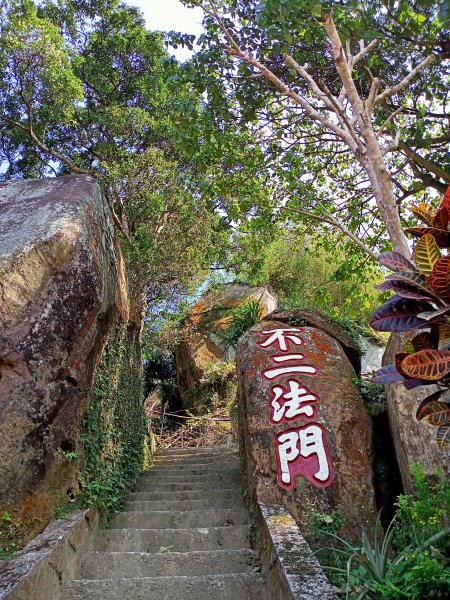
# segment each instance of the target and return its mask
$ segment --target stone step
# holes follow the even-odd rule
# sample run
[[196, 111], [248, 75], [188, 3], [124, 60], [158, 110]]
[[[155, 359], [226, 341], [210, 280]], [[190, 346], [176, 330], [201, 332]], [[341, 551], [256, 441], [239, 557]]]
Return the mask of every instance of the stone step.
[[113, 573], [115, 578], [134, 578], [141, 577], [188, 576], [195, 576], [234, 573], [251, 573], [258, 568], [258, 557], [253, 551], [247, 550], [225, 550], [190, 552], [186, 553], [170, 552], [155, 554], [136, 552], [87, 552], [83, 557], [80, 569], [80, 579], [109, 579]]
[[244, 506], [243, 499], [234, 495], [230, 498], [216, 498], [212, 501], [209, 499], [179, 500], [140, 500], [132, 500], [125, 503], [124, 509], [126, 512], [141, 511], [194, 511], [205, 510], [234, 508]]
[[116, 529], [102, 530], [97, 533], [93, 550], [103, 552], [166, 552], [170, 551], [177, 552], [188, 552], [192, 550], [203, 551], [233, 549], [244, 549], [250, 547], [250, 528], [247, 524], [238, 526], [180, 529]]
[[238, 457], [231, 456], [227, 458], [223, 457], [211, 458], [207, 459], [200, 457], [194, 459], [178, 460], [166, 458], [162, 458], [154, 461], [151, 467], [145, 472], [150, 472], [151, 470], [164, 468], [170, 470], [186, 469], [193, 468], [212, 471], [218, 468], [227, 468], [230, 466], [240, 466], [240, 461]]
[[111, 520], [110, 529], [124, 529], [128, 528], [143, 529], [180, 529], [214, 527], [225, 527], [235, 525], [242, 525], [248, 523], [249, 519], [247, 511], [243, 508], [210, 510], [206, 511], [182, 511], [178, 512], [170, 511], [132, 512], [120, 512], [115, 514]]
[[155, 465], [150, 469], [142, 473], [141, 477], [147, 477], [154, 474], [162, 474], [167, 473], [167, 475], [176, 475], [180, 473], [189, 473], [193, 475], [202, 475], [216, 473], [221, 473], [231, 471], [240, 471], [240, 466], [238, 462], [231, 461], [226, 463], [224, 462], [217, 463], [217, 466], [204, 463], [194, 464], [190, 463], [186, 465], [166, 465], [164, 462], [159, 465]]
[[212, 502], [217, 499], [222, 498], [235, 498], [240, 495], [240, 488], [237, 493], [235, 484], [233, 487], [203, 488], [191, 490], [171, 491], [155, 491], [159, 488], [150, 488], [146, 490], [129, 493], [128, 500], [133, 501], [160, 501], [167, 500], [171, 501], [198, 500], [209, 500]]
[[211, 482], [232, 481], [241, 480], [241, 472], [237, 469], [230, 469], [232, 470], [216, 471], [209, 473], [190, 474], [182, 472], [173, 474], [155, 472], [140, 476], [138, 483], [150, 483], [157, 485], [160, 483], [200, 483]]
[[121, 579], [85, 580], [77, 580], [63, 584], [64, 596], [65, 600], [162, 600], [267, 600], [267, 593], [263, 577], [258, 574], [227, 574], [190, 577], [177, 576]]
[[235, 446], [221, 445], [223, 446], [213, 446], [174, 448], [170, 448], [158, 449], [155, 455], [156, 457], [163, 456], [187, 456], [191, 455], [195, 456], [206, 455], [211, 455], [211, 456], [237, 454], [237, 447]]
[[138, 491], [146, 491], [171, 492], [194, 491], [200, 492], [208, 490], [213, 491], [219, 488], [235, 488], [237, 495], [241, 487], [240, 482], [237, 478], [223, 478], [225, 479], [215, 481], [195, 482], [191, 483], [187, 482], [175, 483], [158, 482], [157, 485], [148, 480], [138, 481], [135, 490]]

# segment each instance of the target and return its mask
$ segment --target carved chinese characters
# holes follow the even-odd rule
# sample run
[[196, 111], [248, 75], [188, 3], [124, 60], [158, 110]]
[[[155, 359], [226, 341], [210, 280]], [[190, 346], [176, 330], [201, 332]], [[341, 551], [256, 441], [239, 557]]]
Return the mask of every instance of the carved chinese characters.
[[[276, 433], [274, 442], [278, 471], [278, 485], [286, 489], [294, 489], [297, 475], [302, 475], [313, 485], [319, 487], [328, 487], [333, 481], [333, 469], [324, 427], [317, 423], [319, 396], [311, 392], [304, 382], [304, 378], [320, 376], [319, 369], [314, 365], [308, 363], [305, 355], [296, 350], [305, 345], [299, 329], [280, 329], [260, 330], [258, 345], [263, 349], [275, 348], [279, 353], [269, 356], [270, 361], [275, 364], [271, 368], [262, 370], [261, 376], [272, 383], [268, 402], [270, 424], [275, 425], [288, 422], [295, 426], [291, 429]], [[287, 381], [279, 381], [289, 376]], [[308, 422], [303, 425], [301, 421]]]

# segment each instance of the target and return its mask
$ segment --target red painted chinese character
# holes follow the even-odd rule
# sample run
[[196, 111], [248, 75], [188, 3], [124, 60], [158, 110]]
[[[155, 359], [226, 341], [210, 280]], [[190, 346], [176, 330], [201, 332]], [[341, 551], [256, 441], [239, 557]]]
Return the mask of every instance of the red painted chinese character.
[[308, 418], [312, 418], [317, 416], [317, 411], [311, 404], [320, 400], [318, 396], [311, 393], [309, 389], [303, 386], [299, 380], [288, 380], [287, 384], [289, 389], [287, 390], [281, 385], [272, 386], [271, 390], [272, 398], [270, 404], [270, 423], [277, 424], [295, 419], [301, 416]]
[[275, 438], [275, 450], [278, 467], [278, 484], [285, 489], [294, 489], [296, 476], [302, 475], [312, 484], [318, 487], [328, 487], [332, 482], [333, 473], [331, 459], [326, 439], [326, 431], [322, 425], [314, 423], [296, 429], [288, 430], [278, 433]]
[[258, 345], [263, 348], [268, 348], [276, 344], [277, 344], [279, 350], [284, 352], [288, 350], [287, 339], [295, 345], [299, 346], [304, 344], [303, 339], [297, 335], [301, 333], [299, 329], [277, 329], [262, 331], [259, 333], [268, 337], [264, 342], [257, 342]]

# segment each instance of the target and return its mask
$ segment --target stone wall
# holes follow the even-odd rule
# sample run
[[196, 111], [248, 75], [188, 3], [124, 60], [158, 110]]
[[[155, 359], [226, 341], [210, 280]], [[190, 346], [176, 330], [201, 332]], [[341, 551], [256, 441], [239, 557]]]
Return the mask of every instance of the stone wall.
[[95, 181], [86, 176], [71, 176], [55, 179], [4, 183], [0, 189], [0, 454], [2, 462], [0, 473], [0, 513], [7, 510], [14, 520], [23, 523], [25, 540], [43, 528], [54, 514], [56, 506], [65, 504], [78, 490], [76, 457], [82, 452], [79, 442], [83, 416], [89, 404], [94, 373], [106, 340], [118, 318], [128, 320], [128, 301], [122, 256], [107, 206]]

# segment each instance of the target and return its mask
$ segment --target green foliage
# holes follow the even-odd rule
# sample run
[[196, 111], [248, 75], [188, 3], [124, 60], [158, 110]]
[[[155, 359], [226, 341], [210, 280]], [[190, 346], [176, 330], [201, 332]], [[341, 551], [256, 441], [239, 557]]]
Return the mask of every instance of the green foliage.
[[228, 327], [225, 331], [224, 335], [227, 347], [236, 345], [240, 337], [249, 329], [258, 322], [262, 314], [262, 307], [259, 300], [247, 300], [240, 306], [230, 311], [231, 319], [230, 325]]
[[101, 362], [97, 368], [89, 407], [84, 417], [81, 441], [83, 452], [80, 470], [80, 485], [85, 505], [99, 508], [105, 519], [113, 511], [120, 507], [144, 466], [146, 438], [146, 424], [143, 409], [142, 370], [138, 331], [129, 328], [126, 322], [119, 321], [111, 335], [105, 348]]
[[[201, 111], [201, 96], [179, 78], [180, 66], [165, 50], [161, 33], [148, 31], [140, 11], [117, 0], [107, 1], [46, 0], [42, 2], [7, 0], [2, 4], [0, 30], [0, 119], [2, 179], [38, 177], [78, 173], [91, 175], [99, 181], [104, 191], [122, 241], [126, 257], [132, 298], [140, 295], [147, 285], [148, 299], [155, 304], [170, 295], [190, 292], [208, 276], [210, 266], [223, 259], [229, 236], [227, 225], [217, 212], [210, 196], [203, 193], [206, 168], [198, 169], [181, 141], [183, 125], [179, 107], [190, 105], [189, 123], [192, 136]], [[189, 140], [190, 148], [202, 144], [200, 132]]]
[[269, 284], [278, 295], [280, 306], [288, 310], [300, 308], [318, 309], [334, 317], [351, 317], [363, 320], [367, 319], [381, 298], [373, 289], [375, 284], [381, 279], [380, 270], [367, 263], [363, 256], [357, 252], [351, 251], [331, 234], [301, 237], [301, 231], [292, 231], [288, 237], [284, 228], [274, 228], [266, 245], [254, 246], [261, 243], [259, 235], [243, 235], [241, 239], [241, 262], [238, 268], [239, 275], [255, 285]]
[[398, 496], [398, 511], [395, 518], [383, 534], [379, 513], [372, 537], [363, 531], [360, 547], [356, 547], [332, 531], [322, 528], [334, 542], [333, 547], [319, 553], [333, 581], [343, 590], [349, 600], [368, 598], [375, 600], [422, 600], [426, 598], [444, 600], [450, 593], [450, 563], [449, 559], [450, 537], [449, 517], [450, 485], [443, 473], [438, 473], [434, 485], [427, 482], [421, 465], [414, 465], [412, 469], [414, 494]]
[[374, 383], [365, 379], [357, 378], [353, 378], [352, 382], [361, 394], [368, 412], [372, 416], [376, 416], [386, 410], [386, 393], [383, 385]]
[[0, 560], [6, 560], [23, 547], [24, 533], [24, 528], [22, 523], [14, 519], [9, 512], [5, 511], [0, 516]]
[[[205, 34], [199, 39], [200, 50], [183, 70], [183, 75], [205, 94], [207, 101], [206, 113], [217, 122], [235, 125], [241, 135], [250, 134], [255, 151], [264, 154], [264, 164], [259, 166], [258, 176], [265, 178], [271, 193], [266, 201], [254, 203], [255, 228], [277, 221], [287, 224], [301, 224], [309, 233], [319, 222], [318, 229], [330, 231], [330, 226], [319, 221], [331, 216], [370, 246], [381, 250], [387, 249], [386, 218], [371, 201], [374, 190], [368, 183], [366, 171], [358, 153], [311, 116], [311, 111], [289, 99], [286, 94], [264, 76], [257, 64], [242, 57], [250, 57], [268, 69], [291, 90], [297, 93], [324, 118], [331, 118], [335, 124], [343, 117], [327, 107], [326, 96], [331, 95], [339, 103], [342, 83], [337, 73], [324, 26], [325, 15], [331, 12], [346, 53], [350, 50], [354, 56], [359, 50], [359, 39], [367, 43], [379, 40], [366, 57], [350, 70], [361, 98], [368, 98], [375, 78], [380, 84], [378, 91], [403, 80], [430, 53], [444, 56], [443, 45], [449, 42], [449, 24], [448, 11], [440, 0], [426, 0], [393, 2], [385, 0], [333, 2], [317, 0], [222, 0], [214, 3], [216, 14], [211, 13], [209, 0], [183, 0], [183, 4], [203, 6]], [[384, 102], [376, 102], [370, 121], [375, 133], [381, 132], [379, 139], [394, 141], [397, 132], [401, 131], [401, 143], [395, 142], [392, 152], [386, 152], [384, 159], [395, 185], [393, 192], [399, 203], [413, 193], [429, 196], [447, 180], [449, 163], [447, 115], [448, 61], [437, 59]], [[245, 205], [223, 203], [223, 209], [233, 220], [245, 211]], [[302, 76], [284, 60], [287, 52], [308, 75]], [[235, 43], [232, 51], [225, 33], [227, 28]], [[355, 115], [350, 112], [346, 115], [350, 122]], [[320, 90], [315, 94], [311, 81]], [[408, 151], [408, 160], [401, 154]], [[223, 19], [217, 23], [217, 13]]]
[[[431, 482], [425, 475], [423, 468], [420, 464], [414, 464], [411, 468], [413, 491], [412, 495], [399, 495], [397, 502], [397, 526], [394, 544], [398, 549], [410, 545], [419, 546], [423, 544], [426, 539], [434, 535], [443, 529], [450, 526], [450, 483], [444, 471], [438, 471]], [[450, 540], [447, 540], [447, 549], [450, 550]], [[445, 545], [441, 548], [445, 551]]]

